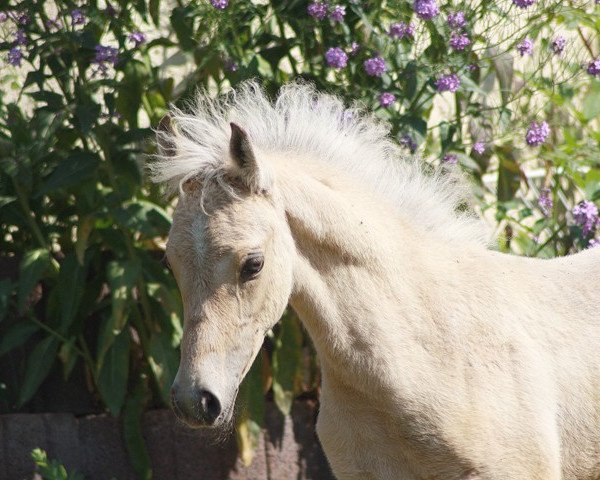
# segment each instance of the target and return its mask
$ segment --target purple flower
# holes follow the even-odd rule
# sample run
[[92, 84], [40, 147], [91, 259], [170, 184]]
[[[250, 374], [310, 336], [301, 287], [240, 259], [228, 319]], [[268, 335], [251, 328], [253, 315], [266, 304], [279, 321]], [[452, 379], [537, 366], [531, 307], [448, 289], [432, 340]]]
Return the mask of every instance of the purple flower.
[[48, 19], [45, 23], [46, 27], [50, 30], [58, 30], [62, 28], [62, 24], [57, 16], [55, 19]]
[[449, 165], [456, 165], [458, 161], [458, 159], [457, 155], [453, 154], [447, 154], [443, 157], [442, 162]]
[[229, 1], [230, 0], [210, 0], [211, 4], [215, 9], [219, 10], [223, 10], [228, 7]]
[[387, 92], [383, 92], [379, 97], [379, 102], [382, 107], [386, 108], [390, 106], [396, 101], [396, 96], [391, 93]]
[[97, 45], [95, 48], [96, 54], [92, 62], [93, 63], [98, 65], [98, 70], [103, 74], [101, 75], [106, 75], [108, 68], [108, 64], [110, 64], [114, 67], [118, 60], [118, 49], [110, 46]]
[[360, 44], [357, 42], [352, 42], [350, 46], [350, 55], [356, 55], [360, 49]]
[[405, 148], [409, 149], [410, 152], [413, 153], [417, 150], [417, 145], [410, 135], [406, 134], [404, 134], [400, 139], [400, 145], [404, 147]]
[[429, 20], [437, 16], [440, 12], [435, 0], [415, 0], [414, 5], [414, 11], [421, 19], [425, 20]]
[[530, 55], [533, 53], [533, 41], [530, 39], [526, 38], [519, 44], [516, 47], [521, 56]]
[[485, 149], [485, 145], [484, 142], [479, 141], [475, 143], [474, 143], [472, 148], [474, 152], [475, 152], [480, 155], [484, 153]]
[[139, 31], [138, 31], [131, 33], [127, 38], [131, 41], [135, 43], [134, 47], [136, 48], [146, 42], [146, 38], [145, 34]]
[[537, 1], [535, 0], [513, 0], [513, 3], [518, 7], [523, 9], [527, 8], [532, 5]]
[[25, 12], [19, 12], [15, 13], [14, 18], [17, 24], [21, 25], [25, 25], [29, 24], [31, 20], [30, 19], [29, 15]]
[[363, 62], [364, 69], [369, 76], [375, 76], [379, 77], [388, 70], [385, 62], [383, 58], [378, 56], [368, 59]]
[[391, 38], [399, 39], [408, 38], [412, 38], [414, 35], [414, 25], [409, 23], [402, 22], [398, 22], [391, 25], [388, 33]]
[[452, 92], [456, 92], [460, 86], [460, 81], [459, 77], [455, 74], [450, 74], [446, 75], [442, 75], [435, 83], [436, 87], [439, 92], [449, 91]]
[[[594, 248], [600, 246], [600, 241], [597, 240], [593, 238], [588, 243], [587, 249], [588, 248]], [[600, 0], [597, 0], [597, 3], [600, 2]]]
[[551, 44], [551, 48], [556, 55], [560, 55], [563, 51], [566, 45], [566, 39], [562, 36], [559, 35], [553, 40]]
[[468, 70], [472, 72], [477, 70], [479, 67], [478, 65], [474, 64], [469, 64], [467, 68], [468, 68]]
[[448, 16], [447, 21], [450, 28], [459, 30], [465, 27], [467, 22], [465, 17], [464, 12], [459, 11], [459, 12], [450, 13]]
[[596, 76], [600, 75], [600, 57], [591, 62], [588, 66], [587, 68], [587, 72], [591, 75]]
[[572, 214], [577, 225], [582, 226], [583, 235], [586, 236], [595, 229], [595, 227], [599, 222], [597, 206], [593, 202], [587, 201], [582, 201], [572, 209]]
[[81, 9], [75, 9], [71, 11], [71, 19], [72, 25], [81, 25], [85, 24], [85, 22], [86, 18]]
[[26, 45], [28, 42], [27, 36], [24, 30], [23, 29], [19, 29], [15, 32], [14, 39], [15, 37], [14, 44], [17, 45]]
[[336, 22], [343, 22], [344, 18], [346, 14], [346, 10], [345, 12], [346, 7], [341, 5], [337, 5], [332, 8], [332, 9], [329, 16], [330, 19]]
[[551, 196], [551, 190], [547, 188], [543, 188], [540, 193], [538, 200], [538, 204], [545, 217], [549, 216], [552, 210], [553, 206], [553, 200]]
[[526, 134], [526, 141], [529, 146], [538, 146], [542, 144], [547, 138], [550, 132], [548, 122], [544, 121], [539, 123], [535, 122], [532, 122], [529, 127]]
[[0, 23], [4, 23], [8, 18], [8, 15], [4, 12], [0, 12]]
[[13, 66], [18, 67], [21, 65], [22, 56], [23, 56], [21, 49], [18, 47], [14, 47], [9, 51], [8, 56], [8, 63]]
[[457, 51], [461, 51], [465, 49], [471, 42], [467, 34], [462, 34], [453, 32], [450, 39], [450, 44], [451, 48]]
[[310, 16], [318, 20], [322, 20], [326, 17], [327, 13], [327, 5], [322, 2], [313, 2], [307, 7], [307, 11]]
[[328, 49], [325, 55], [327, 64], [331, 67], [339, 69], [346, 67], [348, 59], [347, 55], [341, 48], [337, 47], [333, 47]]

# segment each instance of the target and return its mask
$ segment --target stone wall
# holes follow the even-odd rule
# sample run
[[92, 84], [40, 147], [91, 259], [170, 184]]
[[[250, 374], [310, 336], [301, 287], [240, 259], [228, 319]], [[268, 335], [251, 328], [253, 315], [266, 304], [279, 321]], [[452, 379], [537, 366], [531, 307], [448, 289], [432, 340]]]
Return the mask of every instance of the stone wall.
[[[189, 429], [180, 423], [169, 410], [156, 410], [145, 413], [143, 419], [143, 432], [149, 451], [155, 480], [329, 480], [333, 478], [314, 431], [316, 408], [313, 402], [295, 402], [291, 417], [284, 418], [272, 404], [267, 407], [265, 426], [252, 466], [244, 467], [237, 456], [235, 439], [231, 435], [227, 440], [216, 443], [207, 432]], [[59, 460], [69, 470], [74, 469], [85, 475], [87, 480], [136, 480], [124, 446], [120, 421], [110, 416], [104, 415], [77, 418], [71, 414], [22, 414], [0, 415], [0, 480], [29, 480], [34, 478], [34, 465], [29, 453], [36, 447], [46, 450], [50, 458]]]

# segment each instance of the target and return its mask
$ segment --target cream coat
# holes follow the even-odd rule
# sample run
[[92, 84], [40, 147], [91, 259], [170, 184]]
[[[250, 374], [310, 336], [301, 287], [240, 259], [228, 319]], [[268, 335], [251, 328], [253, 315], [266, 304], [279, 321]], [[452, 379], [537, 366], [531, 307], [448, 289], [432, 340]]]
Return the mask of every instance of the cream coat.
[[[381, 132], [382, 126], [354, 111], [349, 121], [338, 99], [316, 94], [307, 86], [290, 85], [273, 107], [252, 83], [227, 104], [201, 97], [192, 116], [175, 111], [172, 128], [158, 132], [163, 157], [152, 167], [156, 178], [182, 187], [166, 252], [183, 295], [185, 319], [181, 364], [175, 383], [183, 404], [193, 405], [194, 390], [210, 389], [224, 406], [217, 427], [230, 421], [237, 388], [259, 349], [265, 332], [275, 324], [289, 300], [315, 343], [324, 376], [317, 431], [336, 477], [342, 480], [599, 480], [600, 469], [600, 248], [556, 260], [526, 259], [490, 251], [481, 240], [480, 225], [475, 219], [454, 214], [456, 182], [438, 174], [427, 178], [410, 161], [395, 169], [390, 162], [397, 152]], [[234, 120], [247, 128], [254, 161], [248, 162], [229, 153], [228, 120]], [[258, 278], [242, 284], [238, 271], [250, 251], [261, 251], [266, 262]]]

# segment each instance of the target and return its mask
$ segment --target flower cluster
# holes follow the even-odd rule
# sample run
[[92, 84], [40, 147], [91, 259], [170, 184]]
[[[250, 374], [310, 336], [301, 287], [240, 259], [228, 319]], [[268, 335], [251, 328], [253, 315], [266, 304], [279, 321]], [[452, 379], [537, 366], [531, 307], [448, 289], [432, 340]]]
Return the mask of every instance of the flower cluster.
[[450, 92], [456, 92], [460, 86], [460, 81], [459, 77], [455, 74], [449, 74], [447, 75], [443, 75], [437, 79], [435, 83], [436, 87], [439, 92], [449, 91]]
[[139, 31], [137, 31], [132, 33], [127, 37], [130, 41], [134, 42], [134, 47], [136, 48], [146, 42], [146, 38], [145, 34]]
[[332, 9], [329, 16], [330, 19], [335, 22], [343, 22], [344, 18], [346, 14], [346, 10], [345, 12], [346, 7], [341, 5], [337, 5], [332, 8]]
[[527, 8], [532, 5], [537, 1], [535, 0], [513, 0], [513, 3], [518, 7], [523, 9]]
[[456, 51], [461, 51], [465, 49], [471, 42], [467, 34], [453, 32], [450, 39], [450, 47]]
[[447, 154], [443, 156], [442, 162], [445, 164], [451, 165], [455, 165], [458, 163], [458, 159], [457, 155], [453, 154]]
[[467, 22], [465, 16], [464, 12], [460, 11], [454, 12], [449, 14], [447, 18], [447, 22], [451, 29], [459, 30], [465, 27]]
[[406, 134], [405, 134], [400, 138], [399, 142], [402, 147], [406, 148], [412, 153], [413, 153], [417, 150], [417, 145], [410, 135]]
[[520, 43], [516, 47], [521, 56], [530, 55], [532, 55], [533, 51], [533, 42], [531, 39], [527, 38]]
[[312, 17], [317, 20], [323, 20], [327, 15], [329, 10], [329, 18], [334, 22], [343, 22], [346, 14], [346, 7], [342, 5], [335, 5], [329, 8], [326, 2], [316, 1], [308, 5], [307, 10], [308, 14]]
[[472, 148], [474, 152], [475, 152], [480, 155], [484, 153], [485, 149], [485, 145], [483, 142], [479, 141], [474, 143]]
[[600, 74], [600, 57], [591, 62], [588, 66], [587, 68], [587, 72], [591, 75], [595, 76], [599, 76]]
[[17, 67], [21, 65], [21, 63], [23, 55], [21, 49], [18, 47], [14, 47], [9, 50], [8, 57], [8, 63], [13, 66], [17, 66]]
[[229, 0], [210, 0], [211, 4], [215, 9], [222, 10], [226, 9], [229, 3]]
[[328, 65], [331, 67], [339, 69], [346, 67], [348, 59], [347, 54], [339, 47], [333, 47], [328, 49], [325, 55], [326, 60]]
[[549, 216], [553, 208], [553, 200], [551, 196], [551, 190], [548, 188], [543, 188], [540, 193], [538, 200], [538, 204], [545, 217]]
[[414, 11], [421, 19], [426, 20], [430, 20], [438, 15], [440, 12], [439, 8], [434, 0], [415, 0], [414, 5]]
[[387, 66], [383, 58], [379, 56], [374, 57], [364, 61], [363, 65], [366, 72], [369, 76], [374, 76], [379, 77], [383, 75], [387, 70]]
[[598, 215], [598, 208], [594, 203], [586, 200], [581, 202], [573, 208], [572, 213], [576, 224], [582, 227], [583, 235], [586, 236], [590, 234], [600, 222]]
[[72, 25], [81, 25], [85, 24], [86, 18], [82, 10], [78, 9], [75, 9], [71, 11], [71, 21]]
[[538, 146], [545, 142], [550, 132], [549, 124], [544, 121], [540, 123], [532, 122], [529, 127], [526, 134], [526, 141], [529, 146]]
[[108, 70], [109, 65], [115, 66], [118, 60], [118, 49], [110, 46], [97, 45], [95, 48], [96, 53], [92, 63], [98, 65], [98, 71], [100, 71], [102, 75], [106, 75]]
[[386, 108], [390, 106], [396, 101], [396, 97], [392, 93], [386, 92], [381, 93], [381, 94], [379, 98], [379, 102], [382, 107]]
[[388, 33], [390, 37], [395, 39], [412, 38], [414, 35], [414, 30], [415, 28], [413, 24], [404, 22], [398, 22], [391, 25]]
[[553, 40], [551, 44], [551, 48], [554, 53], [554, 54], [559, 55], [563, 52], [566, 45], [566, 39], [562, 36], [559, 35]]

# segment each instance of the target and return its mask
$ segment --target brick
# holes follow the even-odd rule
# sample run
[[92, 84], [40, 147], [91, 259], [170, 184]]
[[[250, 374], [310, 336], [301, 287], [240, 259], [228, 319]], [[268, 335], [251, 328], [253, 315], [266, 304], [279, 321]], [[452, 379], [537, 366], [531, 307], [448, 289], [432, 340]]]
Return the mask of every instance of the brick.
[[30, 480], [33, 476], [35, 465], [30, 455], [32, 450], [38, 447], [44, 449], [48, 448], [44, 421], [40, 415], [30, 414], [12, 414], [3, 416], [3, 435], [2, 439], [4, 450], [6, 476], [6, 480]]
[[123, 443], [119, 421], [113, 417], [102, 415], [79, 419], [79, 429], [80, 447], [86, 454], [85, 468], [83, 472], [87, 480], [106, 480], [114, 477], [120, 480], [135, 480], [135, 475], [130, 465], [125, 448]]

